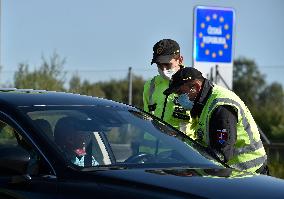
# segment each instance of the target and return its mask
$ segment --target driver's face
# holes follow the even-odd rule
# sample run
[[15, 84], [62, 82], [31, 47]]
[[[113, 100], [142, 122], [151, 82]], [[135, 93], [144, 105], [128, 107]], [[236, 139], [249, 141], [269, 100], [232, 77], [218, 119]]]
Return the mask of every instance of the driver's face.
[[78, 132], [73, 132], [68, 135], [69, 136], [68, 138], [68, 142], [69, 146], [73, 149], [71, 150], [78, 149], [82, 149], [82, 148], [87, 146], [89, 143], [91, 139], [91, 137], [90, 132], [86, 132], [76, 131]]

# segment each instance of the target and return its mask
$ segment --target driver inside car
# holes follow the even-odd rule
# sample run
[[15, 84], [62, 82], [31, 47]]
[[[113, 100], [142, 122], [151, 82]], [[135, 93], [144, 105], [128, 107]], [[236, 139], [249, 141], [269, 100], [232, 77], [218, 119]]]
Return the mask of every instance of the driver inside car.
[[83, 167], [95, 166], [99, 165], [98, 161], [96, 160], [92, 154], [92, 133], [88, 131], [82, 131], [78, 130], [78, 125], [81, 121], [77, 119], [72, 117], [67, 117], [60, 119], [57, 123], [54, 132], [55, 140], [56, 144], [64, 151], [68, 159], [74, 164], [78, 166]]

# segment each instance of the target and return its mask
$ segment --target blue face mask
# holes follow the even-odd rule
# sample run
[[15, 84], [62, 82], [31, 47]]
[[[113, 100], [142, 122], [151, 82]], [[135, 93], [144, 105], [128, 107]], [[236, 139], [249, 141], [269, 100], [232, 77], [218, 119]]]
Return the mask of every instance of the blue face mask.
[[189, 98], [187, 93], [185, 93], [178, 96], [178, 102], [183, 108], [187, 110], [191, 110], [193, 108], [194, 102], [190, 100], [189, 99]]

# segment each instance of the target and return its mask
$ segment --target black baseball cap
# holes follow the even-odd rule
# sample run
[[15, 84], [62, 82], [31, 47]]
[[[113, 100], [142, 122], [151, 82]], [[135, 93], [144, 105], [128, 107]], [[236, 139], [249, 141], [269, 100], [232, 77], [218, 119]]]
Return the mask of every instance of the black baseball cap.
[[198, 70], [192, 67], [185, 67], [183, 68], [182, 68], [173, 75], [168, 90], [167, 88], [164, 92], [165, 95], [168, 95], [177, 91], [180, 86], [187, 82], [191, 80], [200, 79], [204, 79], [201, 72]]
[[180, 55], [180, 48], [179, 44], [175, 41], [171, 39], [162, 39], [153, 46], [153, 57], [151, 63], [151, 64], [156, 63], [169, 63], [172, 58], [176, 55]]

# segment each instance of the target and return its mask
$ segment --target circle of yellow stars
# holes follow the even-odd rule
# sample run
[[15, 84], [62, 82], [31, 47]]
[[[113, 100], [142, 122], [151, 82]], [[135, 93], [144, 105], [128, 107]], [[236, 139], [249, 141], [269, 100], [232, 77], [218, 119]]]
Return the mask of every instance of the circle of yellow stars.
[[[212, 20], [219, 20], [220, 23], [224, 23], [224, 21], [225, 21], [223, 16], [218, 16], [217, 13], [213, 13], [213, 15], [212, 16], [208, 15], [205, 18], [206, 22], [208, 22]], [[210, 52], [210, 50], [208, 49], [205, 50], [205, 55], [211, 55], [212, 58], [216, 58], [218, 54], [218, 56], [223, 56], [223, 50], [219, 50], [218, 53], [214, 52]], [[225, 29], [223, 30], [227, 30], [229, 29], [229, 25], [228, 24], [224, 24], [221, 26]], [[206, 25], [203, 21], [200, 25], [200, 26], [203, 30], [206, 26]], [[229, 40], [231, 37], [230, 33], [225, 35], [226, 40]], [[201, 48], [203, 48], [205, 47], [205, 43], [203, 42], [201, 42], [200, 45]], [[203, 33], [201, 31], [198, 35], [200, 39], [201, 38], [203, 37]], [[224, 44], [223, 47], [224, 49], [228, 49], [228, 44]]]

